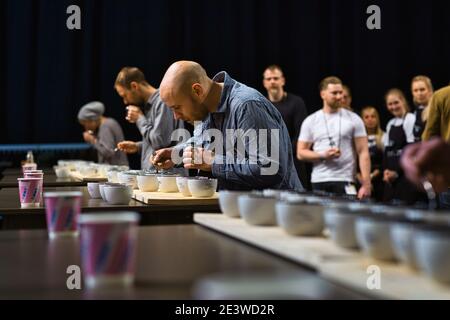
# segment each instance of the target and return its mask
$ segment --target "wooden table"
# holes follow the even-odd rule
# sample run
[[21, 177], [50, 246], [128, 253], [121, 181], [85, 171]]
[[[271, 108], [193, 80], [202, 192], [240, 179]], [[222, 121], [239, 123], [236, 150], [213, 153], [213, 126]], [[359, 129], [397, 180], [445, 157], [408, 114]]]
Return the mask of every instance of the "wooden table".
[[[267, 298], [358, 299], [368, 297], [320, 278], [315, 272], [194, 224], [176, 226], [155, 226], [139, 227], [136, 278], [135, 284], [127, 290], [121, 289], [107, 289], [93, 291], [83, 287], [79, 290], [67, 290], [66, 283], [68, 275], [66, 271], [69, 265], [80, 265], [79, 238], [68, 238], [49, 241], [45, 230], [5, 231], [0, 233], [0, 256], [5, 258], [0, 260], [0, 299], [138, 299], [247, 298]], [[238, 290], [244, 284], [249, 294], [245, 295]], [[295, 290], [286, 291], [287, 280]], [[260, 290], [262, 285], [266, 286], [264, 290]]]
[[[117, 211], [134, 211], [141, 214], [141, 225], [170, 224], [193, 223], [193, 216], [194, 212], [221, 212], [217, 201], [216, 204], [208, 203], [204, 205], [200, 204], [193, 205], [167, 204], [154, 204], [148, 205], [136, 200], [132, 199], [128, 205], [111, 205], [105, 202], [101, 199], [91, 199], [89, 195], [86, 187], [46, 187], [43, 192], [58, 191], [80, 191], [83, 193], [82, 208], [82, 212]], [[6, 188], [0, 190], [0, 213], [2, 229], [27, 229], [46, 228], [45, 215], [45, 208], [20, 208], [19, 193], [17, 188]]]
[[[413, 269], [401, 263], [389, 262], [373, 259], [365, 255], [359, 250], [350, 250], [339, 247], [328, 237], [318, 236], [314, 237], [289, 235], [280, 226], [256, 226], [247, 224], [243, 219], [226, 217], [225, 215], [209, 214], [202, 213], [194, 215], [194, 222], [249, 244], [300, 264], [314, 269], [323, 277], [381, 299], [432, 300], [450, 300], [450, 287], [445, 284], [438, 283], [432, 280], [423, 273]], [[376, 266], [380, 273], [380, 287], [375, 290], [368, 289], [367, 284], [369, 266]]]
[[[47, 187], [77, 186], [86, 186], [87, 182], [77, 180], [70, 178], [57, 178], [53, 170], [54, 169], [43, 169], [44, 173], [44, 186]], [[7, 169], [2, 173], [3, 177], [0, 180], [0, 189], [5, 188], [17, 188], [18, 186], [17, 178], [24, 176], [21, 169]]]

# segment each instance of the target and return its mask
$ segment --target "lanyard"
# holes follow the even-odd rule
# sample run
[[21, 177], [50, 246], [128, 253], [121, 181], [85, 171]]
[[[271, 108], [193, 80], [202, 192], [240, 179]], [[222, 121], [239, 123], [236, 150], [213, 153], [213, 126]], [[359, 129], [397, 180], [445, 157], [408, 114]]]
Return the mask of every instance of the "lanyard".
[[[330, 134], [326, 117], [324, 110], [323, 113], [324, 120], [329, 142], [330, 147], [335, 147], [336, 145], [336, 144]], [[340, 149], [341, 141], [341, 111], [339, 108], [339, 136], [338, 149]]]

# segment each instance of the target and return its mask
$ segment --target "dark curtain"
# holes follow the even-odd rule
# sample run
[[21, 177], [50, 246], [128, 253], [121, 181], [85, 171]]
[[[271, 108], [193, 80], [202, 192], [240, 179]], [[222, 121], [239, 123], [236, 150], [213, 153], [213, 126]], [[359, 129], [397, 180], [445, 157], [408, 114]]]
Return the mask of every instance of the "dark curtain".
[[[182, 59], [191, 59], [200, 62], [211, 76], [224, 69], [238, 80], [263, 91], [260, 75], [268, 64], [276, 63], [283, 66], [287, 80], [286, 90], [303, 96], [311, 113], [321, 107], [317, 86], [321, 78], [332, 74], [341, 77], [353, 90], [355, 110], [371, 103], [379, 108], [384, 124], [389, 117], [383, 102], [383, 95], [390, 87], [400, 87], [410, 99], [410, 79], [417, 74], [429, 75], [437, 88], [448, 84], [450, 67], [450, 5], [448, 1], [423, 1], [305, 0], [290, 1], [260, 0], [197, 0], [176, 1], [166, 0], [85, 0], [1, 0], [0, 5], [1, 31], [0, 143], [81, 142], [81, 129], [76, 119], [78, 109], [85, 103], [92, 100], [104, 101], [107, 115], [116, 118], [122, 126], [128, 139], [140, 139], [135, 126], [124, 121], [124, 106], [113, 89], [113, 82], [118, 71], [125, 65], [137, 66], [143, 69], [150, 83], [157, 86], [170, 63]], [[366, 28], [366, 8], [372, 4], [380, 5], [382, 29], [371, 31]], [[81, 30], [67, 30], [66, 25], [66, 9], [71, 3], [81, 7]]]

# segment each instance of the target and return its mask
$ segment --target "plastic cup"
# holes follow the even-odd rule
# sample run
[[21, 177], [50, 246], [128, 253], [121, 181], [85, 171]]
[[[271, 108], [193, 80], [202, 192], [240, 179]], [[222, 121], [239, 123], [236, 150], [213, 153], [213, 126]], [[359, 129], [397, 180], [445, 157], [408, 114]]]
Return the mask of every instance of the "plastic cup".
[[42, 196], [42, 190], [43, 182], [42, 178], [18, 178], [19, 191], [19, 195], [21, 206], [21, 208], [28, 208], [39, 207], [41, 202]]
[[137, 242], [137, 226], [139, 219], [139, 214], [132, 212], [115, 212], [113, 213], [85, 214], [80, 215], [79, 220], [79, 224], [81, 239], [81, 254], [84, 278], [86, 286], [91, 288], [107, 286], [128, 286], [132, 284], [134, 280]]
[[49, 238], [52, 239], [59, 237], [76, 236], [78, 235], [78, 217], [81, 210], [81, 206], [82, 192], [45, 192], [44, 196], [46, 211], [47, 228], [48, 230]]
[[43, 178], [44, 174], [41, 170], [26, 170], [28, 171], [24, 171], [23, 176], [24, 174], [24, 178]]
[[37, 164], [35, 163], [27, 163], [23, 165], [22, 164], [22, 169], [23, 173], [26, 171], [32, 170], [36, 170], [37, 168]]

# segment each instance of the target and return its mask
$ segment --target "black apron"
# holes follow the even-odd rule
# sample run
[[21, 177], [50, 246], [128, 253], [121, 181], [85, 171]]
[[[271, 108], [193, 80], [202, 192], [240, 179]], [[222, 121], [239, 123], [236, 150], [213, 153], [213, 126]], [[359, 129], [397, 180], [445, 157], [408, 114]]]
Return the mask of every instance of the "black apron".
[[383, 158], [383, 152], [378, 146], [376, 142], [376, 137], [370, 137], [368, 141], [368, 147], [371, 163], [371, 172], [372, 172], [376, 169], [377, 169], [381, 170]]
[[398, 126], [391, 126], [389, 133], [389, 145], [385, 147], [386, 161], [386, 169], [392, 170], [398, 173], [401, 171], [400, 164], [400, 159], [403, 148], [408, 144], [405, 132], [403, 128], [403, 121], [402, 124]]
[[418, 202], [422, 202], [426, 203], [427, 199], [425, 194], [417, 189], [413, 184], [408, 181], [404, 175], [400, 165], [400, 160], [403, 150], [408, 144], [405, 132], [403, 126], [405, 118], [400, 126], [391, 126], [389, 133], [389, 145], [385, 147], [385, 169], [388, 169], [397, 172], [398, 178], [391, 183], [386, 183], [383, 198], [384, 202], [393, 202], [397, 204], [405, 204], [409, 205]]
[[377, 201], [382, 201], [383, 195], [384, 184], [382, 180], [382, 175], [383, 171], [382, 167], [383, 157], [383, 151], [377, 146], [375, 137], [369, 137], [369, 152], [371, 163], [371, 173], [377, 169], [381, 172], [378, 176], [372, 179], [372, 197]]
[[424, 108], [418, 107], [415, 112], [415, 116], [416, 118], [413, 130], [414, 138], [415, 138], [415, 142], [417, 142], [421, 141], [421, 137], [425, 127], [425, 122], [422, 121], [422, 115]]

